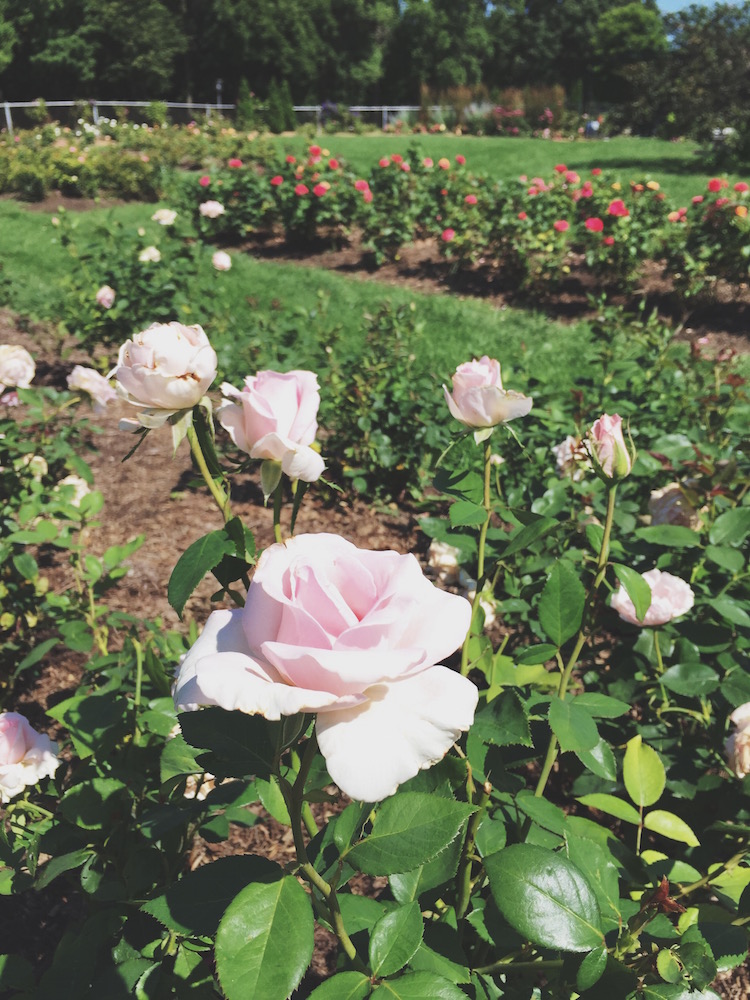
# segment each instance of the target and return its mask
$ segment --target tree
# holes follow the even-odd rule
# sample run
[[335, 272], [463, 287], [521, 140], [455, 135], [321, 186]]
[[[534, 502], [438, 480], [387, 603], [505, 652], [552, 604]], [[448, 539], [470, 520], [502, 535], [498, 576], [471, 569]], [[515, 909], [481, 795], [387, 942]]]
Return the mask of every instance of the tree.
[[668, 44], [663, 22], [659, 14], [637, 1], [605, 11], [599, 18], [592, 36], [592, 45], [597, 61], [597, 75], [604, 94], [612, 100], [621, 101], [631, 97], [632, 81], [637, 74], [635, 67], [639, 64], [654, 64], [667, 50]]

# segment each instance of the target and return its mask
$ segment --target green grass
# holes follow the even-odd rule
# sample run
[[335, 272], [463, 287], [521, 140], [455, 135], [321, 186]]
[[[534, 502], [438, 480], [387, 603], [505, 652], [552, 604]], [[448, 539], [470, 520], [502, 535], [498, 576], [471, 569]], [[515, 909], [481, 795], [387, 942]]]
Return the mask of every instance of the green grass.
[[[396, 153], [404, 155], [412, 144], [436, 161], [443, 155], [452, 159], [458, 152], [466, 156], [468, 169], [499, 179], [513, 179], [522, 174], [547, 176], [561, 162], [582, 174], [597, 166], [617, 172], [625, 183], [648, 175], [660, 183], [667, 196], [682, 204], [698, 193], [703, 193], [710, 177], [697, 144], [689, 141], [670, 142], [654, 138], [616, 137], [609, 140], [545, 141], [540, 139], [457, 136], [448, 133], [432, 135], [387, 135], [376, 133], [369, 135], [324, 135], [314, 140], [363, 174], [369, 172], [381, 156]], [[310, 142], [304, 136], [274, 138], [281, 151], [302, 155]], [[730, 180], [745, 179], [731, 175]]]

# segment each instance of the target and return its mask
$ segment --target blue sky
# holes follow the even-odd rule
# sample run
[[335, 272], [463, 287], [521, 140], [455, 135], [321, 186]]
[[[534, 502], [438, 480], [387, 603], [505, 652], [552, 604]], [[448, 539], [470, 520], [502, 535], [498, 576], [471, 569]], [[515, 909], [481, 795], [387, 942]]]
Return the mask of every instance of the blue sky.
[[713, 6], [716, 4], [710, 0], [657, 0], [658, 6], [662, 13], [669, 13], [684, 9], [692, 4], [692, 2], [696, 2], [700, 6]]

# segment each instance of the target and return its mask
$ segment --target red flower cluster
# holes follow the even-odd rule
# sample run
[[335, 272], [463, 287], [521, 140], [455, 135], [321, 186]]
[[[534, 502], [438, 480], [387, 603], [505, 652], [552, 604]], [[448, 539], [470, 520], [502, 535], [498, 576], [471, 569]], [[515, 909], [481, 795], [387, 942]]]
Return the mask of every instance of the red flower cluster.
[[586, 219], [584, 224], [585, 228], [593, 232], [601, 232], [604, 227], [603, 219], [596, 217], [592, 217], [587, 219]]
[[275, 176], [271, 178], [270, 183], [272, 186], [277, 187], [283, 184], [284, 180], [283, 176], [279, 175], [275, 175]]
[[718, 178], [713, 178], [709, 180], [707, 187], [710, 192], [715, 193], [719, 191], [723, 188], [728, 186], [728, 181]]
[[559, 232], [566, 232], [569, 228], [569, 223], [565, 220], [556, 220], [553, 224], [554, 229]]
[[623, 200], [621, 199], [615, 199], [610, 204], [608, 208], [608, 214], [617, 217], [628, 217], [630, 213]]
[[466, 204], [473, 205], [477, 204], [477, 196], [474, 194], [467, 194], [464, 200]]
[[294, 189], [294, 193], [298, 196], [303, 196], [309, 194], [309, 190], [307, 186], [299, 182]]
[[242, 160], [238, 158], [230, 158], [228, 161], [228, 168], [242, 168], [243, 164]]
[[209, 186], [211, 182], [211, 178], [207, 175], [202, 175], [199, 180], [199, 184], [201, 187], [205, 187]]
[[455, 230], [451, 228], [447, 228], [442, 231], [441, 238], [444, 242], [451, 242], [455, 237]]
[[457, 156], [456, 154], [455, 160], [458, 165], [465, 165], [466, 161], [466, 157], [462, 154], [458, 154]]

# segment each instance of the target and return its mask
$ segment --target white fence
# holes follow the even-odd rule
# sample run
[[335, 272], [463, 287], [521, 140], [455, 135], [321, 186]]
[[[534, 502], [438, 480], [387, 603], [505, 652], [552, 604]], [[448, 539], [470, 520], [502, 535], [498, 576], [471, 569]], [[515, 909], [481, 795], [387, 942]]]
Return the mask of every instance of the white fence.
[[[97, 100], [81, 101], [58, 101], [43, 101], [47, 108], [75, 108], [87, 103], [91, 109], [94, 123], [98, 122], [101, 108], [114, 109], [119, 107], [136, 108], [147, 108], [156, 102], [171, 108], [203, 113], [210, 118], [212, 112], [234, 111], [237, 105], [220, 103], [123, 101], [112, 100], [102, 101]], [[355, 114], [366, 113], [380, 115], [381, 124], [384, 129], [391, 116], [420, 111], [419, 105], [389, 105], [371, 106], [356, 105], [345, 108], [349, 112]], [[26, 109], [37, 108], [41, 105], [39, 100], [24, 102], [3, 102], [6, 126], [9, 133], [13, 135], [12, 109]], [[321, 126], [325, 108], [321, 105], [294, 105], [295, 113], [314, 114], [317, 127]], [[437, 106], [428, 109], [434, 113], [440, 113], [441, 108]]]

